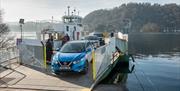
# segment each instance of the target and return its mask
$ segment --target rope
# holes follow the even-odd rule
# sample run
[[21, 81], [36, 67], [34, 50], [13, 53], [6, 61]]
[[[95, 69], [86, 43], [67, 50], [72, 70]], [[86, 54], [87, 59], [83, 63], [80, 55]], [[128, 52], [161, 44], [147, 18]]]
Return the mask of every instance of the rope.
[[[142, 69], [141, 72], [142, 72], [144, 77], [146, 77], [147, 80], [151, 85], [154, 89], [152, 90], [154, 91], [158, 91], [158, 90], [150, 79], [145, 73]], [[136, 73], [136, 71], [134, 71], [134, 74], [137, 80], [138, 80], [140, 85], [143, 90], [144, 91], [145, 91], [145, 87], [144, 89], [143, 85], [138, 77]], [[136, 65], [139, 65], [137, 62], [133, 61]], [[131, 55], [132, 56], [132, 60], [134, 60], [133, 56]]]

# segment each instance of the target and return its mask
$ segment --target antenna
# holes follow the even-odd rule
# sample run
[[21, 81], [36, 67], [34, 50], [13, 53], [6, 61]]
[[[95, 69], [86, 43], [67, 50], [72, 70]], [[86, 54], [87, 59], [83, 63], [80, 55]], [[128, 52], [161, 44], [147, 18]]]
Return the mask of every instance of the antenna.
[[54, 17], [52, 15], [52, 24], [53, 22]]
[[81, 11], [78, 11], [78, 17], [80, 12]]
[[74, 15], [76, 15], [76, 8], [74, 8]]
[[73, 13], [72, 11], [72, 15], [73, 17]]
[[66, 7], [68, 8], [68, 17], [70, 13], [70, 6]]

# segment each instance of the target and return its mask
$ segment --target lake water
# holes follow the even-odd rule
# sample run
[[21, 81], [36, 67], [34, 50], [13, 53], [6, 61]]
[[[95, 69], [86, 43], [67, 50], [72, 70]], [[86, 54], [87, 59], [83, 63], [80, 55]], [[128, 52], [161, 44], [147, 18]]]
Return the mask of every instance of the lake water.
[[[37, 39], [37, 35], [36, 32], [22, 32], [22, 35], [23, 39]], [[21, 32], [11, 32], [10, 31], [9, 36], [14, 36], [15, 38], [14, 39], [20, 38], [21, 36]]]
[[[145, 34], [147, 33], [143, 33], [139, 34], [129, 34], [129, 44], [128, 42], [129, 48], [129, 53], [134, 55], [135, 61], [137, 62], [130, 62], [130, 64], [129, 68], [127, 67], [123, 67], [119, 64], [110, 75], [98, 86], [102, 87], [101, 86], [105, 89], [107, 89], [103, 91], [109, 91], [107, 90], [116, 91], [180, 91], [180, 34], [174, 34], [176, 33], [168, 34], [155, 33], [151, 33]], [[131, 73], [131, 67], [133, 70], [133, 66], [134, 64], [134, 69]]]

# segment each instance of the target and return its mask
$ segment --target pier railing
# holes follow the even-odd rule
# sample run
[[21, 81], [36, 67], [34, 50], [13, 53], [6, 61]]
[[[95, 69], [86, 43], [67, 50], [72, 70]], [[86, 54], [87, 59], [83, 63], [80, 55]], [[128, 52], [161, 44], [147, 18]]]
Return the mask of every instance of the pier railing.
[[16, 58], [20, 55], [19, 54], [18, 50], [16, 46], [13, 47], [5, 48], [0, 49], [0, 64], [12, 59]]
[[[16, 46], [12, 46], [14, 47], [5, 48], [1, 48], [0, 51], [0, 67], [6, 67], [11, 68], [11, 64], [18, 62], [19, 52]], [[12, 60], [15, 59], [17, 60]]]

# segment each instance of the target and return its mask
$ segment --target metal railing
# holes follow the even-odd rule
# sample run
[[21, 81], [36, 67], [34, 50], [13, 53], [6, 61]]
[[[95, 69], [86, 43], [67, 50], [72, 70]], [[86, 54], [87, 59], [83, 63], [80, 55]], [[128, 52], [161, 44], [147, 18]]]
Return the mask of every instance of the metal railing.
[[15, 45], [14, 47], [4, 48], [0, 49], [0, 65], [4, 64], [5, 62], [7, 66], [9, 62], [10, 63], [9, 61], [15, 58], [19, 57], [19, 53], [17, 48]]
[[113, 67], [115, 63], [117, 63], [116, 59], [121, 55], [126, 54], [126, 53], [128, 49], [127, 45], [127, 41], [125, 40], [120, 39], [115, 37], [111, 37], [113, 38], [110, 38], [110, 40], [109, 44], [107, 44], [96, 49], [94, 53], [93, 60], [94, 58], [93, 63], [93, 76], [94, 82], [91, 87], [91, 89], [106, 76], [107, 76]]
[[27, 65], [40, 68], [45, 69], [44, 62], [44, 56], [43, 52], [44, 54], [43, 46], [36, 46], [23, 44], [22, 43], [21, 48], [19, 51], [20, 51], [20, 55], [22, 55], [20, 57], [21, 63]]
[[30, 67], [35, 69], [42, 70], [46, 70], [46, 58], [45, 54], [46, 52], [45, 47], [42, 41], [38, 40], [30, 39], [25, 39], [21, 41], [23, 42], [19, 45], [19, 51], [20, 57], [19, 55], [20, 63], [22, 64]]
[[[15, 46], [13, 47], [12, 47], [0, 49], [0, 73], [3, 72], [4, 72], [3, 75], [0, 75], [0, 84], [1, 82], [0, 86], [8, 87], [10, 85], [14, 85], [25, 78], [26, 76], [26, 75], [16, 70], [17, 67], [18, 69], [19, 65], [13, 65], [13, 64], [18, 62], [19, 54], [19, 52], [16, 46]], [[7, 83], [9, 82], [3, 79], [6, 79], [10, 74], [14, 74], [13, 73], [19, 74], [23, 76], [19, 78], [21, 79], [19, 79], [15, 81], [12, 82], [14, 83]], [[14, 59], [16, 60], [13, 60]]]

